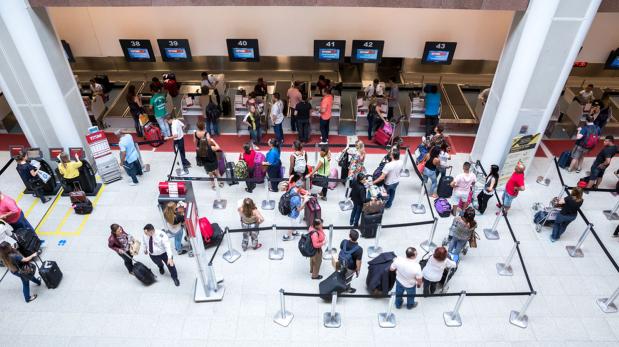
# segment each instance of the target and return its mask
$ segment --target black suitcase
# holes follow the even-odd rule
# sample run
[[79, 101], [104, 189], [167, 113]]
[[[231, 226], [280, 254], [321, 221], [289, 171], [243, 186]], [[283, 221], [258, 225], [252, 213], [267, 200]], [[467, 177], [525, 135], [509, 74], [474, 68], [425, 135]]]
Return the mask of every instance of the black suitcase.
[[13, 231], [15, 240], [17, 241], [18, 249], [22, 255], [26, 257], [31, 255], [39, 250], [41, 245], [41, 241], [37, 235], [32, 229], [21, 228]]
[[148, 286], [154, 283], [156, 279], [156, 277], [154, 273], [147, 267], [143, 264], [137, 261], [135, 261], [133, 265], [133, 272], [136, 278], [140, 281], [145, 285]]
[[361, 236], [365, 238], [372, 238], [376, 237], [376, 233], [377, 231], [378, 225], [382, 223], [383, 213], [379, 212], [380, 213], [368, 214], [362, 214], [360, 225]]
[[45, 283], [47, 288], [54, 289], [58, 287], [63, 277], [63, 275], [58, 265], [55, 261], [42, 261], [41, 259], [42, 264], [39, 268], [39, 274], [41, 278]]
[[234, 162], [227, 162], [226, 165], [225, 177], [228, 179], [232, 179], [231, 181], [227, 181], [228, 185], [230, 185], [230, 186], [238, 184], [239, 182], [235, 180], [234, 171]]
[[453, 191], [453, 187], [451, 187], [451, 183], [453, 182], [454, 178], [451, 176], [441, 176], [441, 178], [438, 185], [437, 192], [437, 193], [440, 198], [450, 198], [452, 195]]
[[74, 210], [75, 213], [79, 215], [84, 215], [92, 213], [93, 209], [93, 206], [90, 200], [86, 200], [88, 201], [75, 203], [73, 206]]
[[208, 242], [204, 241], [204, 247], [207, 248], [212, 246], [216, 246], [220, 242], [224, 235], [224, 231], [222, 229], [218, 224], [219, 223], [212, 223], [211, 226], [213, 230], [213, 234], [209, 241]]
[[345, 291], [347, 287], [345, 277], [345, 270], [343, 271], [336, 271], [326, 278], [319, 283], [319, 288], [320, 298], [326, 301], [330, 302], [332, 298], [332, 294], [334, 291], [339, 294]]

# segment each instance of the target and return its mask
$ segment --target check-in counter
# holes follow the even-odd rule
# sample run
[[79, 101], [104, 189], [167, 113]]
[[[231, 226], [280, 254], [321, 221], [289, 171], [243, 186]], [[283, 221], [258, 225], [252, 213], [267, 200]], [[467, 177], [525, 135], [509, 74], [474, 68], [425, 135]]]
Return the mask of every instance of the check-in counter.
[[[341, 96], [335, 94], [332, 107], [332, 115], [330, 120], [329, 129], [329, 134], [339, 134], [340, 119], [341, 113]], [[310, 116], [310, 128], [312, 133], [320, 133], [319, 117], [320, 105], [322, 100], [322, 96], [315, 96], [310, 99], [310, 103], [312, 106], [312, 112]]]
[[[357, 98], [355, 105], [355, 135], [367, 135], [368, 123], [367, 116], [369, 112], [369, 106], [370, 100], [363, 98]], [[388, 107], [386, 99], [381, 98], [382, 101], [381, 106], [381, 112], [386, 116], [388, 111]]]

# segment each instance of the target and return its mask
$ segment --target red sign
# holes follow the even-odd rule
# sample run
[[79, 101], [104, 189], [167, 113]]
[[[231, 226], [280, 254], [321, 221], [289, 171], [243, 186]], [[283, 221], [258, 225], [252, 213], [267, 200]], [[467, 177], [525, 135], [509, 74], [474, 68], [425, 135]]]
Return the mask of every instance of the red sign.
[[576, 61], [575, 63], [574, 61], [573, 67], [578, 67], [583, 68], [587, 66], [588, 64], [588, 62], [584, 61]]

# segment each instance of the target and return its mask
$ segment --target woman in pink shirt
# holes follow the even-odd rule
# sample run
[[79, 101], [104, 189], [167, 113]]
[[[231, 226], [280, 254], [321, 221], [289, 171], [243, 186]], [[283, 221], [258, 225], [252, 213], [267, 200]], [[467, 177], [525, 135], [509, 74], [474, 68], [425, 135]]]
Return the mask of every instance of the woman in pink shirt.
[[[516, 166], [513, 173], [507, 183], [505, 189], [502, 199], [502, 204], [506, 215], [511, 206], [512, 202], [518, 195], [519, 191], [525, 191], [525, 184], [524, 175], [525, 167], [520, 161]], [[496, 214], [500, 214], [500, 210]]]
[[321, 101], [320, 106], [320, 122], [321, 142], [328, 143], [329, 129], [329, 125], [332, 112], [331, 111], [333, 103], [334, 98], [331, 92], [331, 88], [327, 87], [324, 91], [324, 95]]
[[255, 160], [256, 154], [253, 148], [252, 142], [244, 144], [242, 153], [240, 153], [239, 160], [243, 160], [247, 164], [248, 170], [248, 175], [246, 183], [246, 187], [245, 190], [250, 193], [251, 193], [256, 186], [256, 184], [250, 179], [254, 177]]
[[26, 229], [35, 230], [32, 226], [26, 219], [23, 212], [16, 203], [14, 199], [0, 192], [0, 218], [6, 221], [15, 230], [24, 228]]
[[322, 260], [322, 247], [325, 243], [326, 238], [323, 229], [322, 219], [318, 218], [313, 221], [312, 225], [309, 229], [310, 237], [311, 238], [313, 247], [316, 249], [316, 253], [310, 258], [310, 270], [312, 279], [319, 280], [323, 278], [323, 276], [319, 274], [319, 272]]

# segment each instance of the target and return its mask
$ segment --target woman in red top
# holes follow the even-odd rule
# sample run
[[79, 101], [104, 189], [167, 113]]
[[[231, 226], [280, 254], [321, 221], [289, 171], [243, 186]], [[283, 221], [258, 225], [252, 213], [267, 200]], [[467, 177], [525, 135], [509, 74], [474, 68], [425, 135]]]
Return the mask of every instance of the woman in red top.
[[256, 184], [250, 179], [254, 177], [255, 157], [256, 153], [253, 149], [252, 143], [247, 143], [243, 145], [243, 151], [240, 155], [239, 159], [245, 161], [247, 165], [248, 169], [248, 175], [246, 183], [246, 191], [251, 193], [256, 186]]
[[312, 225], [309, 229], [310, 237], [311, 238], [313, 247], [316, 249], [316, 253], [310, 259], [310, 270], [312, 279], [319, 280], [323, 278], [323, 276], [319, 274], [319, 272], [322, 260], [322, 247], [325, 243], [326, 239], [325, 234], [323, 230], [323, 226], [322, 219], [318, 218], [313, 221]]
[[[502, 199], [502, 203], [505, 215], [511, 207], [512, 201], [517, 197], [519, 192], [525, 190], [525, 183], [524, 176], [525, 166], [520, 161], [516, 166], [513, 173], [507, 183], [505, 189]], [[496, 214], [500, 214], [500, 210]]]
[[331, 92], [331, 87], [324, 88], [324, 95], [321, 101], [320, 106], [320, 122], [321, 142], [326, 143], [328, 142], [329, 132], [329, 128], [333, 102], [334, 98]]

